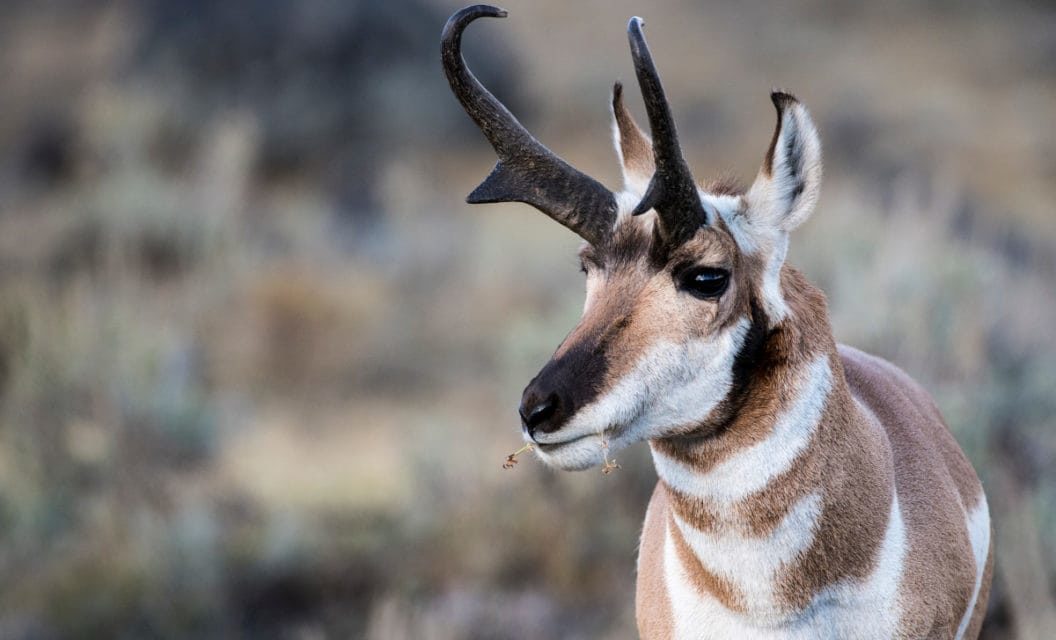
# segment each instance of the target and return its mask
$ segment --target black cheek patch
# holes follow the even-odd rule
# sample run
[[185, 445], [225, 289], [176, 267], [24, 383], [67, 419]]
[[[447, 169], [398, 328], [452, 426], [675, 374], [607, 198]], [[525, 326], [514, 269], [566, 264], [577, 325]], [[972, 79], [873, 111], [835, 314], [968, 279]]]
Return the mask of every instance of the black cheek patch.
[[766, 347], [772, 332], [768, 327], [769, 323], [765, 312], [753, 296], [750, 302], [750, 326], [747, 332], [744, 343], [735, 358], [732, 368], [733, 377], [730, 392], [728, 397], [734, 404], [739, 406], [743, 401], [750, 382], [760, 368], [772, 366], [773, 354]]

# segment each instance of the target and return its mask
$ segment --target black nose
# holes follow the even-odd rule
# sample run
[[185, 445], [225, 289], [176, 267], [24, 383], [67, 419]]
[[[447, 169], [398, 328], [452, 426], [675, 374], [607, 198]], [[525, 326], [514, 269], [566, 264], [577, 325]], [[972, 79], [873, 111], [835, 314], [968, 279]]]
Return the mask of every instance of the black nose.
[[542, 398], [533, 393], [529, 392], [523, 397], [519, 412], [522, 422], [530, 437], [537, 432], [548, 433], [557, 429], [556, 421], [551, 420], [555, 415], [560, 404], [560, 400], [556, 394], [552, 393]]

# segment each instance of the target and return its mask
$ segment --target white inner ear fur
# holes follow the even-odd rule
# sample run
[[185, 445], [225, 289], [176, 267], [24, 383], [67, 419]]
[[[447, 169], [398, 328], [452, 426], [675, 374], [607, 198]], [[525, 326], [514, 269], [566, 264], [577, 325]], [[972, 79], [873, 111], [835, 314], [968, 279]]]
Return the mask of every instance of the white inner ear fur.
[[[639, 202], [643, 198], [653, 174], [641, 170], [637, 163], [628, 164], [624, 157], [621, 142], [621, 133], [616, 118], [612, 117], [612, 125], [613, 141], [616, 153], [619, 160], [624, 184], [624, 192], [635, 196]], [[650, 145], [652, 141], [646, 138]]]
[[799, 103], [794, 101], [783, 108], [774, 143], [771, 166], [762, 168], [746, 196], [749, 216], [753, 226], [768, 230], [789, 232], [805, 221], [813, 210], [820, 187], [822, 168], [820, 139], [808, 111]]
[[764, 256], [765, 264], [761, 284], [761, 303], [768, 318], [773, 325], [785, 318], [789, 311], [781, 291], [780, 276], [787, 252], [789, 234], [785, 231], [763, 228], [756, 225], [746, 210], [748, 206], [744, 197], [713, 194], [702, 191], [700, 195], [707, 211], [715, 211], [722, 218], [738, 246], [743, 253]]
[[[619, 85], [616, 85], [614, 99], [610, 104], [611, 123], [614, 147], [619, 160], [624, 183], [624, 191], [634, 196], [637, 201], [631, 206], [636, 206], [646, 192], [655, 170], [652, 149], [652, 138], [638, 126], [622, 101]], [[624, 157], [624, 145], [625, 141], [634, 153], [634, 157]], [[621, 115], [626, 131], [620, 130]]]
[[[640, 202], [647, 190], [652, 177], [652, 172], [644, 170], [643, 163], [633, 163], [629, 166], [627, 160], [624, 156], [621, 141], [622, 135], [614, 112], [611, 122], [614, 148], [618, 158], [624, 183], [622, 191], [615, 193], [617, 204], [617, 214], [613, 229], [623, 224]], [[651, 210], [639, 216], [638, 224], [642, 225], [645, 230], [650, 233], [655, 220], [656, 212]], [[646, 136], [649, 146], [652, 140]]]

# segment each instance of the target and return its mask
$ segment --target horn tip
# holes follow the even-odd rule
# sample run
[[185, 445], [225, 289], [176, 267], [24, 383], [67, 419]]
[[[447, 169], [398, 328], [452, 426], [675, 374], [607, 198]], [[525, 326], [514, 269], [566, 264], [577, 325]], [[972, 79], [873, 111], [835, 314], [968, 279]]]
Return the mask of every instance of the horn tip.
[[504, 18], [508, 16], [508, 11], [503, 8], [491, 5], [481, 4], [465, 8], [463, 11], [473, 13], [479, 16], [495, 17]]
[[465, 201], [468, 204], [489, 204], [503, 201], [501, 197], [491, 191], [486, 183], [483, 183], [466, 196]]
[[495, 6], [483, 4], [478, 4], [465, 7], [452, 15], [448, 22], [460, 22], [464, 20], [472, 21], [481, 17], [495, 17], [504, 18], [508, 16], [508, 10]]
[[511, 182], [517, 178], [511, 173], [509, 167], [500, 160], [495, 166], [492, 171], [466, 198], [467, 204], [486, 204], [512, 201], [517, 199], [511, 195], [516, 193], [516, 189], [511, 189]]
[[485, 204], [495, 202], [497, 194], [495, 194], [491, 184], [487, 178], [465, 197], [466, 204]]
[[654, 174], [653, 178], [651, 179], [644, 195], [631, 214], [633, 216], [639, 216], [656, 207], [663, 199], [662, 190], [663, 192], [663, 183], [657, 180], [663, 180], [659, 174]]
[[634, 216], [639, 216], [654, 208], [656, 201], [657, 190], [656, 183], [651, 181], [643, 197], [636, 207], [632, 210], [631, 215]]

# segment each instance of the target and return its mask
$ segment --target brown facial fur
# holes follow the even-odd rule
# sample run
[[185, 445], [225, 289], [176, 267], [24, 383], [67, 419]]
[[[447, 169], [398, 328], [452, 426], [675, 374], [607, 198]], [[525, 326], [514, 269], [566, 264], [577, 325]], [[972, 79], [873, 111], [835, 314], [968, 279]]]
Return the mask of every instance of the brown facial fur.
[[[703, 227], [686, 243], [672, 250], [656, 247], [662, 241], [637, 219], [630, 219], [616, 229], [612, 243], [603, 251], [586, 244], [579, 255], [594, 284], [588, 291], [588, 302], [582, 318], [555, 353], [556, 359], [582, 341], [591, 341], [604, 351], [608, 367], [601, 387], [602, 393], [624, 377], [639, 361], [648, 348], [660, 342], [681, 342], [710, 335], [743, 318], [749, 311], [754, 278], [761, 268], [760, 264], [740, 253], [733, 239], [723, 226]], [[726, 293], [717, 301], [701, 301], [678, 289], [674, 279], [678, 270], [693, 266], [706, 266], [727, 269], [731, 274], [731, 281]]]

